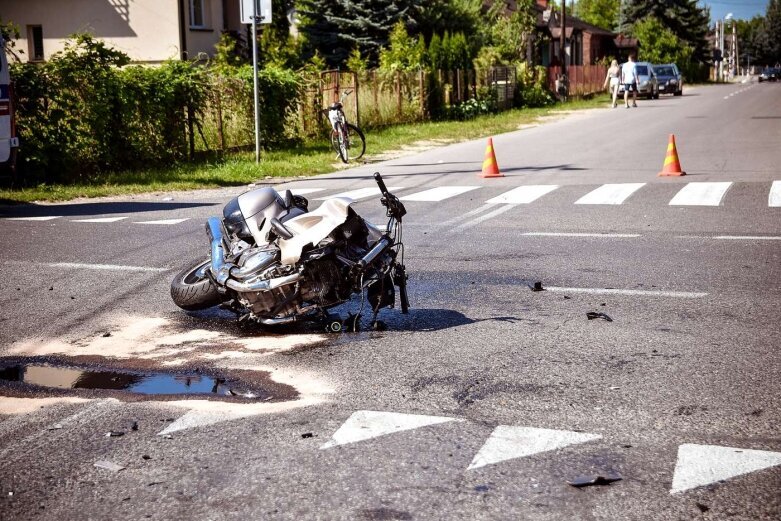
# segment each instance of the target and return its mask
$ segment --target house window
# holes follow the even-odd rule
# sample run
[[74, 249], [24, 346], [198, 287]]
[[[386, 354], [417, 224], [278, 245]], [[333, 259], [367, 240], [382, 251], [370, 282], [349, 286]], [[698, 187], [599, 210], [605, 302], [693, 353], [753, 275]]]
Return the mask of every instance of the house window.
[[30, 61], [43, 61], [44, 59], [43, 37], [42, 26], [40, 25], [31, 25], [27, 27], [28, 39], [28, 48]]
[[205, 11], [204, 6], [205, 0], [189, 0], [190, 12], [190, 28], [205, 28]]

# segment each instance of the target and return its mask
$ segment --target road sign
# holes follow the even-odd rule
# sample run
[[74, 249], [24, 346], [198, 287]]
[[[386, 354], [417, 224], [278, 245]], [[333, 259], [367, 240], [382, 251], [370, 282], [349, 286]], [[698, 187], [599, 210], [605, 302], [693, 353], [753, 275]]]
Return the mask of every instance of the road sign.
[[[271, 24], [272, 20], [272, 4], [271, 0], [254, 0], [256, 13], [259, 18], [258, 23], [263, 24]], [[253, 0], [240, 0], [240, 16], [242, 24], [253, 24]]]

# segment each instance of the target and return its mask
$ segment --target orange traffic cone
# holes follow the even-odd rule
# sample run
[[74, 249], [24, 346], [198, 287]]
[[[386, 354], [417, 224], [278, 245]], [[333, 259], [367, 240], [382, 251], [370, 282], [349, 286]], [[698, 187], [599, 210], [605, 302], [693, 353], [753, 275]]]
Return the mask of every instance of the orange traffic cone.
[[499, 170], [494, 151], [493, 146], [492, 138], [489, 137], [482, 167], [481, 177], [485, 178], [498, 177], [503, 177]]
[[670, 133], [669, 141], [662, 171], [657, 176], [682, 176], [687, 174], [682, 169], [679, 161], [675, 143], [675, 136]]

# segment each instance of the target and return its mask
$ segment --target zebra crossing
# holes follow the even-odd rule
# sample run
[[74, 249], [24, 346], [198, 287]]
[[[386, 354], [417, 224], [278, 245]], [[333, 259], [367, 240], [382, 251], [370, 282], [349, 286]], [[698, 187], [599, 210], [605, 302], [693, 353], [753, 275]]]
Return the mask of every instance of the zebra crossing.
[[[734, 182], [690, 182], [682, 186], [669, 201], [668, 206], [721, 206]], [[573, 202], [577, 205], [623, 205], [633, 198], [640, 197], [644, 187], [649, 187], [648, 183], [608, 183], [593, 189]], [[519, 205], [534, 203], [562, 188], [562, 185], [552, 184], [548, 185], [523, 185], [484, 200], [486, 204], [494, 205], [499, 204]], [[462, 186], [449, 186], [431, 188], [399, 196], [402, 201], [421, 202], [439, 202], [468, 193], [472, 194], [477, 190], [484, 190], [488, 187], [466, 185]], [[376, 186], [317, 197], [316, 200], [325, 200], [331, 197], [347, 197], [358, 200], [381, 195]], [[781, 180], [775, 180], [770, 186], [767, 202], [768, 207], [781, 207]], [[304, 195], [313, 193], [326, 192], [326, 188], [294, 187], [290, 191], [295, 195]], [[396, 186], [388, 188], [392, 192], [404, 192], [407, 187]]]
[[[402, 201], [413, 203], [437, 203], [469, 194], [471, 201], [483, 193], [485, 198], [480, 206], [470, 209], [452, 219], [453, 222], [463, 222], [466, 217], [481, 216], [470, 221], [468, 226], [473, 226], [499, 215], [517, 206], [535, 203], [544, 203], [545, 199], [566, 187], [558, 184], [520, 185], [494, 196], [494, 187], [471, 185], [447, 185], [417, 190], [403, 186], [390, 186], [389, 190], [399, 195]], [[591, 189], [573, 200], [571, 204], [581, 206], [620, 206], [648, 195], [661, 184], [638, 183], [607, 183]], [[669, 200], [666, 206], [677, 207], [719, 207], [724, 205], [735, 183], [731, 181], [714, 182], [690, 182], [682, 185]], [[161, 219], [133, 220], [128, 215], [86, 217], [76, 219], [54, 214], [48, 215], [0, 217], [0, 220], [44, 222], [60, 219], [66, 219], [73, 223], [98, 224], [129, 222], [133, 224], [167, 226], [181, 224], [191, 219], [187, 217]], [[323, 187], [304, 186], [289, 188], [293, 194], [305, 196], [316, 194], [315, 201], [322, 201], [335, 197], [345, 197], [358, 201], [381, 196], [380, 190], [375, 186], [365, 187], [329, 194], [329, 189]], [[766, 203], [768, 208], [781, 208], [781, 180], [774, 180], [769, 186]], [[569, 185], [570, 190], [582, 187]]]

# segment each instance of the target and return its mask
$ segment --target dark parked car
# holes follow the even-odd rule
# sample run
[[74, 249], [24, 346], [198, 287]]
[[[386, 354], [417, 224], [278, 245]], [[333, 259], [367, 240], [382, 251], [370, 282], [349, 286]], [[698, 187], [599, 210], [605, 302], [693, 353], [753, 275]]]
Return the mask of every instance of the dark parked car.
[[768, 81], [778, 81], [781, 74], [781, 69], [775, 68], [765, 68], [759, 76], [759, 82]]
[[660, 94], [672, 94], [676, 96], [682, 95], [683, 83], [683, 78], [676, 64], [673, 63], [667, 64], [652, 65], [657, 78], [658, 86], [658, 90]]

